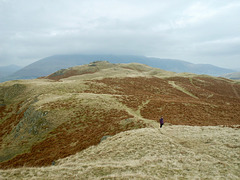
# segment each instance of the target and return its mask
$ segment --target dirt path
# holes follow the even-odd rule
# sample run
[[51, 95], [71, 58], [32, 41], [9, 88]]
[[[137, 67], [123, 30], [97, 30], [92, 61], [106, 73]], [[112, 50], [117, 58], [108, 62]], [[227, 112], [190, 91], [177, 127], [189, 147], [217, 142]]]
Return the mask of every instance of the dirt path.
[[185, 89], [177, 85], [176, 85], [174, 81], [171, 81], [167, 82], [171, 85], [173, 85], [171, 86], [186, 94], [196, 99], [198, 99], [198, 97], [197, 97], [191, 93], [189, 92]]
[[240, 97], [234, 86], [234, 84], [230, 85], [232, 86], [233, 91], [237, 98], [240, 98]]
[[145, 106], [144, 105], [148, 104], [150, 100], [146, 100], [148, 101], [143, 102], [141, 106], [139, 106], [138, 110], [134, 110], [130, 108], [125, 105], [121, 104], [120, 106], [129, 114], [133, 116], [134, 116], [134, 118], [144, 121], [145, 123], [151, 125], [149, 126], [154, 127], [156, 123], [155, 121], [147, 119], [143, 117], [142, 117], [141, 113], [141, 109]]

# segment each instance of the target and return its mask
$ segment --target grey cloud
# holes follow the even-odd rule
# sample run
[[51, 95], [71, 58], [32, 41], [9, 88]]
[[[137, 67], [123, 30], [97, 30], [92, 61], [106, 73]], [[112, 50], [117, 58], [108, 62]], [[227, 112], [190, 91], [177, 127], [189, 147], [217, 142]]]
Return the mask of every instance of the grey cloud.
[[238, 17], [240, 16], [240, 3], [236, 0], [224, 1], [226, 0], [210, 0], [196, 1], [174, 0], [170, 2], [161, 0], [151, 0], [147, 1], [141, 0], [124, 0], [120, 1], [114, 0], [105, 0], [101, 1], [93, 0], [83, 0], [79, 1], [75, 0], [43, 0], [39, 1], [23, 0], [0, 0], [0, 66], [8, 63], [23, 64], [25, 65], [39, 58], [54, 54], [71, 53], [79, 53], [134, 54], [187, 60], [196, 63], [200, 63], [205, 62], [217, 65], [223, 65], [228, 56], [232, 62], [232, 67], [240, 66], [240, 62], [235, 61], [240, 58], [239, 45], [239, 40], [231, 41], [231, 39], [238, 39], [240, 26]]

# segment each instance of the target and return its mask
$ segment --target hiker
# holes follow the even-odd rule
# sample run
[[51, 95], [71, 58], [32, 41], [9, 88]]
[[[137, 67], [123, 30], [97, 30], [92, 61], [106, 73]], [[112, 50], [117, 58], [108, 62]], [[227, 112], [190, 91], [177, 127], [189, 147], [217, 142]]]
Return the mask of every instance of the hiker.
[[164, 117], [161, 117], [159, 121], [160, 123], [160, 127], [161, 129], [164, 123], [163, 118]]

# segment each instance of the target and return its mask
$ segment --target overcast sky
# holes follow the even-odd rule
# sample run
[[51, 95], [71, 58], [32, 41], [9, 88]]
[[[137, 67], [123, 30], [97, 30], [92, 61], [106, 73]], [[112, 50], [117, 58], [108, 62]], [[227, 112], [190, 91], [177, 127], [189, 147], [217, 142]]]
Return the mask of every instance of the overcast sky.
[[44, 57], [59, 54], [83, 53], [86, 54], [115, 54], [142, 55], [154, 57], [178, 59], [194, 63], [198, 63], [211, 64], [228, 68], [240, 68], [240, 0], [0, 0], [0, 66], [14, 64], [24, 66], [29, 64]]

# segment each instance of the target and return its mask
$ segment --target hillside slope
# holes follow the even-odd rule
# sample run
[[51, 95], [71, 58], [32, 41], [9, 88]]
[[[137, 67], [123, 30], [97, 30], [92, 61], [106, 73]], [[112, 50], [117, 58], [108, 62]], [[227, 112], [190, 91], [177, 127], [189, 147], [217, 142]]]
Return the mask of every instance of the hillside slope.
[[0, 83], [0, 168], [8, 168], [26, 166], [43, 166], [50, 165], [52, 162], [76, 153], [99, 143], [104, 136], [114, 135], [120, 132], [135, 129], [146, 127], [152, 127], [162, 114], [167, 122], [176, 125], [211, 126], [221, 125], [233, 127], [240, 124], [240, 86], [239, 82], [220, 78], [216, 78], [208, 76], [201, 76], [193, 74], [179, 74], [165, 71], [140, 64], [113, 64], [106, 62], [95, 62], [90, 64], [71, 68], [54, 73], [42, 79], [15, 81]]
[[240, 145], [239, 141], [240, 135], [240, 129], [218, 127], [165, 126], [161, 130], [157, 128], [158, 124], [156, 123], [156, 128], [145, 128], [123, 132], [107, 139], [96, 146], [92, 146], [85, 150], [72, 156], [57, 161], [55, 165], [43, 168], [25, 168], [6, 170], [0, 170], [0, 179], [29, 179], [33, 178], [48, 179], [145, 179], [236, 179], [240, 179], [240, 174], [239, 170], [240, 166]]
[[169, 71], [180, 72], [186, 72], [200, 74], [205, 74], [217, 76], [228, 73], [234, 72], [233, 70], [227, 69], [222, 68], [211, 65], [203, 64], [193, 64], [182, 60], [164, 59], [156, 58], [141, 56], [114, 55], [82, 55], [76, 54], [74, 55], [58, 55], [47, 57], [31, 64], [23, 68], [17, 72], [10, 76], [5, 80], [26, 79], [32, 79], [37, 78], [42, 76], [46, 76], [58, 70], [68, 68], [74, 66], [80, 65], [87, 64], [93, 61], [104, 61], [102, 60], [108, 61], [112, 63], [139, 63], [148, 65], [152, 67], [159, 68]]

